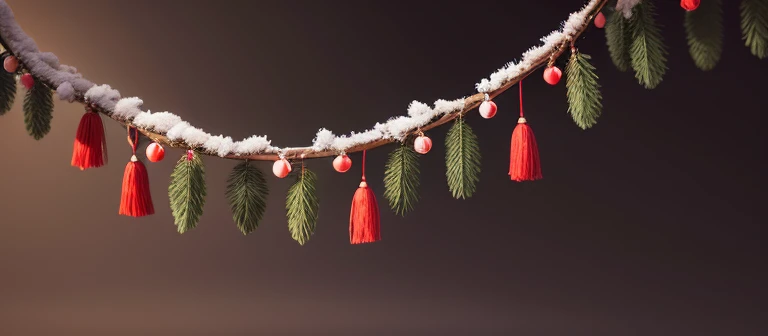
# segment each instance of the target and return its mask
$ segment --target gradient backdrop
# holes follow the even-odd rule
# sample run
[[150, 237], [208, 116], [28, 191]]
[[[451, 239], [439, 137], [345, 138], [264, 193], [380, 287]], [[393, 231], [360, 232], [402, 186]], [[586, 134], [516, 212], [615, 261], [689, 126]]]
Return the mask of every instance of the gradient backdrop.
[[[284, 198], [291, 181], [268, 178], [271, 195], [265, 219], [256, 233], [244, 237], [235, 227], [224, 195], [225, 181], [235, 162], [206, 158], [209, 196], [199, 228], [181, 236], [176, 232], [166, 198], [169, 175], [182, 150], [169, 150], [164, 162], [148, 165], [157, 215], [138, 219], [117, 216], [123, 170], [131, 155], [122, 128], [108, 120], [109, 166], [84, 172], [69, 166], [72, 144], [83, 106], [57, 101], [52, 132], [39, 142], [25, 134], [20, 97], [12, 111], [0, 119], [0, 191], [0, 336], [77, 335], [479, 335], [766, 335], [766, 188], [766, 80], [768, 63], [751, 55], [740, 39], [737, 2], [726, 0], [725, 51], [720, 66], [708, 73], [697, 70], [688, 55], [678, 2], [661, 1], [659, 8], [670, 55], [670, 69], [658, 90], [646, 90], [610, 63], [603, 32], [592, 29], [578, 45], [593, 57], [603, 88], [605, 111], [595, 129], [581, 131], [566, 114], [565, 86], [548, 87], [537, 73], [526, 82], [526, 111], [540, 145], [545, 179], [534, 183], [513, 183], [507, 177], [510, 135], [516, 121], [518, 97], [514, 89], [496, 99], [501, 111], [493, 120], [469, 117], [483, 150], [483, 171], [475, 198], [453, 201], [444, 182], [444, 127], [429, 133], [437, 145], [422, 161], [422, 199], [415, 211], [401, 219], [391, 213], [382, 194], [383, 165], [390, 147], [370, 152], [368, 175], [382, 207], [383, 241], [365, 246], [348, 245], [349, 204], [359, 181], [359, 154], [351, 155], [356, 165], [347, 175], [333, 172], [330, 158], [307, 163], [319, 174], [320, 217], [316, 234], [304, 248], [290, 239], [284, 216]], [[19, 22], [44, 51], [51, 51], [98, 83], [109, 83], [127, 96], [139, 95], [151, 111], [171, 110], [210, 132], [239, 138], [266, 132], [276, 145], [308, 145], [320, 126], [342, 133], [366, 128], [393, 115], [404, 114], [411, 100], [452, 99], [475, 92], [472, 85], [526, 50], [581, 5], [582, 1], [427, 2], [235, 1], [69, 1], [8, 0]], [[271, 176], [269, 163], [258, 164]]]

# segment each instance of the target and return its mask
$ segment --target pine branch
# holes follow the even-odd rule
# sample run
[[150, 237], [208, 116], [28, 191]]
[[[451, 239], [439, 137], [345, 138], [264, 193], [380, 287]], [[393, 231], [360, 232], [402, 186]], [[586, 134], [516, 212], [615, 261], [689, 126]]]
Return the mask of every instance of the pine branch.
[[228, 180], [226, 195], [233, 213], [233, 219], [243, 234], [246, 235], [254, 231], [263, 217], [266, 207], [266, 200], [269, 193], [266, 180], [261, 170], [256, 167], [250, 165], [250, 161], [244, 161], [235, 166]]
[[614, 11], [608, 16], [605, 28], [606, 39], [609, 53], [614, 64], [620, 71], [625, 72], [629, 70], [631, 66], [631, 61], [629, 52], [629, 48], [632, 42], [631, 35], [629, 28], [629, 21], [623, 16], [621, 12]]
[[745, 45], [750, 48], [751, 53], [760, 59], [768, 57], [768, 2], [761, 0], [742, 0], [740, 7], [741, 15], [741, 28]]
[[460, 198], [465, 199], [471, 197], [476, 189], [476, 185], [479, 179], [481, 156], [477, 137], [463, 119], [459, 117], [446, 135], [446, 173], [448, 186], [454, 198], [458, 199]]
[[410, 145], [402, 144], [391, 152], [385, 167], [385, 173], [384, 182], [385, 190], [384, 195], [388, 200], [390, 206], [394, 212], [402, 216], [407, 212], [412, 210], [419, 197], [418, 190], [420, 182], [419, 177], [420, 172], [419, 168], [418, 155]]
[[188, 154], [184, 154], [178, 161], [172, 173], [169, 188], [170, 205], [176, 226], [179, 233], [184, 233], [187, 231], [195, 228], [203, 212], [206, 194], [205, 173], [204, 165], [198, 152], [194, 152], [190, 161], [188, 158]]
[[8, 112], [12, 108], [15, 98], [16, 91], [17, 87], [16, 82], [14, 75], [3, 70], [0, 70], [0, 116], [1, 116]]
[[315, 231], [318, 214], [319, 202], [315, 194], [316, 175], [308, 169], [302, 168], [297, 176], [296, 182], [289, 188], [286, 200], [286, 205], [288, 224], [289, 230], [293, 239], [297, 241], [300, 245], [304, 245]]
[[574, 51], [566, 68], [566, 78], [567, 98], [569, 105], [568, 110], [573, 120], [580, 128], [585, 129], [592, 127], [597, 121], [601, 113], [602, 108], [600, 86], [597, 81], [598, 77], [595, 72], [595, 67], [589, 63], [591, 57], [578, 51]]
[[646, 0], [634, 7], [632, 16], [629, 26], [632, 38], [630, 49], [631, 66], [635, 71], [635, 76], [638, 80], [640, 84], [649, 89], [655, 88], [661, 82], [666, 71], [666, 56], [667, 52], [661, 34], [660, 28], [655, 21], [655, 7], [652, 1]]
[[53, 106], [52, 91], [41, 81], [37, 78], [34, 78], [34, 86], [26, 93], [23, 105], [24, 117], [27, 131], [34, 139], [39, 140], [43, 138], [51, 129], [51, 125]]
[[702, 2], [696, 10], [686, 12], [684, 25], [686, 30], [689, 52], [695, 63], [702, 70], [707, 71], [713, 69], [720, 59], [722, 53], [723, 37], [722, 12], [722, 4], [721, 0], [708, 0]]

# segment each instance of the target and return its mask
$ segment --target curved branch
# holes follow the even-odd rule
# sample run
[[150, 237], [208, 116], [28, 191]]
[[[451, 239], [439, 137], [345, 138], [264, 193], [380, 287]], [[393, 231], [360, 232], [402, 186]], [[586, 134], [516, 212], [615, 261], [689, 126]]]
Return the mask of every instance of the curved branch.
[[[346, 148], [327, 148], [319, 149], [315, 146], [281, 148], [272, 146], [263, 152], [242, 154], [231, 151], [223, 155], [201, 145], [191, 145], [182, 139], [170, 139], [166, 133], [156, 132], [149, 127], [137, 127], [132, 124], [134, 117], [124, 118], [114, 112], [114, 104], [103, 104], [91, 101], [86, 103], [85, 92], [95, 85], [84, 79], [71, 66], [59, 65], [55, 55], [48, 53], [41, 53], [33, 42], [17, 24], [9, 7], [4, 0], [0, 0], [0, 39], [3, 45], [17, 56], [24, 67], [37, 78], [44, 81], [49, 87], [58, 88], [63, 84], [69, 84], [74, 93], [70, 99], [84, 104], [90, 103], [95, 110], [126, 126], [134, 126], [143, 134], [152, 140], [169, 147], [186, 149], [193, 148], [206, 155], [217, 156], [229, 159], [276, 160], [281, 155], [288, 159], [301, 158], [318, 158], [338, 155], [342, 151], [349, 153], [376, 148], [402, 139], [410, 135], [437, 127], [457, 118], [478, 107], [484, 100], [486, 92], [492, 100], [542, 66], [559, 57], [585, 31], [595, 14], [601, 10], [608, 0], [591, 0], [579, 11], [572, 14], [562, 31], [557, 31], [544, 38], [545, 46], [530, 49], [524, 56], [523, 61], [516, 65], [512, 64], [491, 76], [493, 83], [486, 80], [478, 86], [480, 92], [464, 99], [463, 107], [440, 115], [434, 112], [432, 120], [422, 126], [410, 128], [400, 137], [382, 135], [379, 139], [372, 140]], [[499, 74], [514, 69], [513, 75]], [[60, 91], [60, 98], [64, 99]]]

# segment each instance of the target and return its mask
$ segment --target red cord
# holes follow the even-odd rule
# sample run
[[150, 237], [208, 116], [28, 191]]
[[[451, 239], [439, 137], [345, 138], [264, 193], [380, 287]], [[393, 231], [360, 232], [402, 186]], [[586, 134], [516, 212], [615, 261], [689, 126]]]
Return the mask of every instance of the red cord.
[[365, 181], [365, 166], [366, 154], [366, 150], [363, 151], [362, 169], [362, 180]]
[[523, 108], [523, 104], [522, 85], [522, 80], [521, 80], [518, 85], [519, 85], [519, 92], [520, 110], [520, 117], [524, 117]]

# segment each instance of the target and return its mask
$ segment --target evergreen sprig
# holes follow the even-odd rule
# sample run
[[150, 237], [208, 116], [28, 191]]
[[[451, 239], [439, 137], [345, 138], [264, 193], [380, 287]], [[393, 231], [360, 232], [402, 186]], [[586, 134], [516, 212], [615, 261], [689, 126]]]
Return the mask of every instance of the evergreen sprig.
[[667, 69], [666, 48], [663, 41], [660, 28], [655, 19], [655, 7], [652, 1], [646, 0], [640, 3], [633, 8], [633, 14], [630, 20], [629, 29], [631, 33], [632, 42], [630, 46], [630, 55], [631, 65], [635, 72], [635, 76], [641, 85], [648, 89], [652, 89], [660, 84]]
[[175, 224], [179, 233], [184, 233], [187, 231], [195, 228], [203, 212], [206, 194], [205, 173], [204, 165], [198, 153], [194, 152], [190, 161], [186, 152], [178, 161], [172, 173], [169, 188], [170, 205], [174, 219]]
[[752, 54], [761, 59], [768, 57], [768, 2], [761, 0], [742, 0], [740, 5], [741, 19], [741, 28], [745, 45], [750, 48]]
[[585, 129], [592, 127], [597, 121], [601, 113], [602, 108], [600, 86], [597, 81], [598, 77], [595, 72], [595, 67], [589, 63], [591, 57], [578, 51], [574, 51], [566, 68], [566, 78], [567, 98], [569, 105], [568, 110], [573, 120], [580, 128]]
[[606, 40], [610, 56], [614, 64], [620, 71], [625, 72], [629, 70], [631, 66], [631, 61], [629, 52], [629, 48], [632, 42], [629, 27], [629, 20], [626, 19], [621, 12], [614, 11], [608, 16], [605, 28]]
[[228, 185], [226, 191], [226, 196], [229, 202], [233, 215], [233, 219], [238, 227], [245, 236], [254, 231], [263, 217], [266, 207], [266, 200], [269, 193], [266, 180], [261, 170], [251, 164], [247, 160], [235, 166], [232, 171], [228, 179]]
[[24, 119], [27, 131], [34, 139], [39, 140], [43, 138], [50, 130], [54, 103], [52, 97], [52, 91], [43, 83], [38, 78], [34, 78], [34, 84], [32, 88], [28, 90], [25, 96], [23, 105]]
[[707, 71], [713, 69], [719, 61], [722, 53], [723, 37], [722, 10], [722, 4], [721, 0], [708, 0], [702, 2], [696, 11], [686, 11], [684, 25], [686, 30], [689, 52], [695, 63], [701, 70]]
[[412, 147], [403, 143], [397, 148], [390, 153], [385, 168], [384, 186], [385, 188], [384, 195], [388, 200], [390, 206], [394, 212], [402, 216], [407, 212], [412, 210], [419, 197], [418, 190], [420, 182], [419, 177], [420, 172], [419, 167], [418, 155]]
[[0, 71], [0, 116], [1, 116], [8, 112], [12, 108], [15, 98], [16, 91], [17, 87], [15, 79], [14, 74], [4, 71]]
[[481, 156], [477, 137], [463, 119], [459, 117], [446, 135], [446, 174], [448, 187], [454, 198], [458, 199], [460, 198], [465, 199], [471, 197], [476, 189], [476, 185], [479, 179]]
[[304, 245], [315, 231], [318, 214], [319, 202], [315, 194], [316, 175], [307, 168], [298, 168], [301, 169], [296, 176], [296, 182], [289, 188], [286, 200], [286, 206], [288, 223], [288, 227], [292, 237], [296, 241], [301, 245]]

